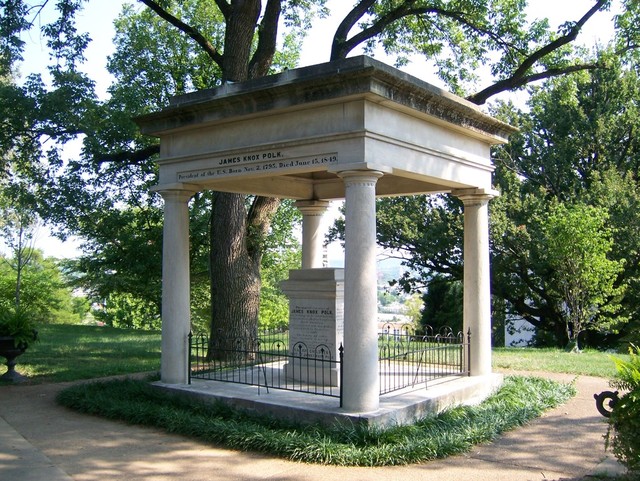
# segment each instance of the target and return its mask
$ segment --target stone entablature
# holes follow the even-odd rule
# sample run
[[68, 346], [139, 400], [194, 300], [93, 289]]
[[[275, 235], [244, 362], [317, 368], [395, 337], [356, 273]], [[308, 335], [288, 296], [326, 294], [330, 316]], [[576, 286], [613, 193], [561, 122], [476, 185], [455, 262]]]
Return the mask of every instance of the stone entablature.
[[161, 137], [160, 173], [159, 186], [186, 183], [206, 189], [301, 199], [344, 199], [344, 185], [336, 173], [346, 170], [376, 170], [385, 174], [376, 187], [378, 195], [448, 192], [454, 189], [477, 188], [490, 189], [492, 168], [489, 152], [491, 145], [504, 142], [513, 128], [485, 114], [475, 105], [368, 57], [355, 57], [341, 61], [292, 70], [276, 75], [176, 97], [165, 110], [136, 119], [145, 133]]

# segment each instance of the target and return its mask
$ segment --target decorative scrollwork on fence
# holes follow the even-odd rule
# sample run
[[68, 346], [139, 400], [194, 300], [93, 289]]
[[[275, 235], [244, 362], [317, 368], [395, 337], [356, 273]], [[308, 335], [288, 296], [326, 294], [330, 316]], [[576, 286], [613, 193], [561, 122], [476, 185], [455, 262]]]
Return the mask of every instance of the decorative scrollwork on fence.
[[439, 378], [464, 375], [468, 375], [468, 351], [469, 345], [462, 333], [455, 334], [451, 328], [444, 326], [436, 330], [431, 326], [425, 326], [419, 333], [413, 326], [405, 324], [401, 325], [389, 323], [382, 326], [379, 333], [380, 390], [381, 394], [425, 384], [429, 381]]
[[[219, 331], [212, 340], [205, 334], [189, 335], [190, 378], [205, 379], [254, 385], [340, 397], [344, 347], [340, 346], [339, 353], [334, 353], [325, 343], [310, 348], [304, 341], [291, 342], [287, 330], [274, 331], [263, 331], [253, 337], [226, 337]], [[470, 335], [456, 334], [449, 327], [442, 327], [436, 330], [428, 325], [419, 333], [410, 325], [388, 323], [379, 330], [378, 345], [381, 394], [421, 385], [437, 378], [468, 375], [469, 363]]]

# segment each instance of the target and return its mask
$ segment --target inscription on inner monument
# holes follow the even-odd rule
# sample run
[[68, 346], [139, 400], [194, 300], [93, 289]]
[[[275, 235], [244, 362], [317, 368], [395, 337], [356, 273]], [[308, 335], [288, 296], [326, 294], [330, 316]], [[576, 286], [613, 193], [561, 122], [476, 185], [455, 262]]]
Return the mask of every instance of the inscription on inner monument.
[[269, 151], [250, 152], [245, 154], [230, 155], [211, 159], [211, 167], [205, 169], [177, 172], [177, 181], [181, 182], [232, 176], [269, 172], [280, 172], [292, 170], [311, 170], [316, 167], [336, 163], [338, 159], [337, 153], [316, 154], [311, 156], [295, 157], [287, 155], [286, 151], [275, 150]]
[[337, 306], [335, 302], [318, 300], [305, 300], [297, 299], [291, 301], [290, 310], [290, 338], [296, 342], [303, 342], [308, 348], [310, 353], [314, 352], [318, 345], [327, 345], [334, 358], [343, 336], [343, 310], [341, 305]]

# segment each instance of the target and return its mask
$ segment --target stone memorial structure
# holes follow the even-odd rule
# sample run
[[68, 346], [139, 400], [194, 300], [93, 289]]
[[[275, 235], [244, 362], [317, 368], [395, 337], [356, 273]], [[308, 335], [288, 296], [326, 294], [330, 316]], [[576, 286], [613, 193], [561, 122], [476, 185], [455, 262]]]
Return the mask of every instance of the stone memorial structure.
[[[189, 328], [188, 201], [194, 193], [204, 189], [296, 199], [303, 214], [303, 271], [320, 268], [321, 236], [318, 232], [318, 217], [331, 199], [345, 199], [344, 356], [343, 407], [349, 413], [373, 412], [379, 408], [379, 384], [377, 358], [377, 329], [375, 197], [448, 192], [464, 202], [464, 329], [471, 332], [470, 366], [472, 376], [488, 376], [491, 372], [488, 203], [496, 194], [491, 187], [492, 164], [490, 157], [490, 146], [504, 142], [515, 129], [483, 113], [475, 105], [365, 56], [283, 72], [285, 73], [176, 97], [166, 109], [137, 119], [143, 133], [160, 137], [159, 180], [156, 190], [165, 200], [163, 272], [162, 382], [169, 384], [186, 384], [188, 368], [187, 339]], [[293, 286], [298, 275], [301, 283], [314, 282], [314, 273], [301, 272], [286, 285], [294, 307], [323, 309], [326, 299], [309, 301], [304, 293], [298, 297]], [[313, 324], [317, 337], [334, 343], [328, 324], [335, 321], [335, 342], [340, 332], [337, 302], [334, 319], [324, 325]], [[294, 323], [309, 321], [292, 311]], [[330, 282], [342, 282], [334, 270]]]
[[[290, 272], [289, 280], [282, 283], [282, 289], [289, 299], [289, 324], [290, 352], [295, 355], [304, 351], [317, 359], [335, 361], [339, 358], [339, 350], [344, 341], [344, 269], [317, 268], [296, 270]], [[309, 364], [305, 362], [296, 367], [296, 363], [285, 365], [285, 375], [297, 380], [325, 385], [339, 386], [339, 369], [330, 363], [313, 363]]]

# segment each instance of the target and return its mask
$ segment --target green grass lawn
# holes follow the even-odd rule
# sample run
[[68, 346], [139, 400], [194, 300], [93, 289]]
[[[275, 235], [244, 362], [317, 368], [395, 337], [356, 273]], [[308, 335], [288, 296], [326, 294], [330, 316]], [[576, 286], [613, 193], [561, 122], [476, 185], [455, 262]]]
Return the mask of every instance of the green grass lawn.
[[601, 377], [609, 379], [613, 377], [616, 372], [614, 363], [611, 359], [612, 356], [629, 360], [629, 355], [613, 354], [592, 350], [585, 350], [579, 353], [570, 352], [554, 348], [494, 348], [493, 353], [493, 368], [499, 370], [509, 370], [530, 372], [535, 371], [542, 371]]
[[[42, 325], [38, 327], [39, 341], [35, 343], [23, 354], [17, 358], [16, 371], [28, 376], [31, 383], [70, 381], [141, 372], [158, 371], [160, 367], [160, 333], [156, 331], [147, 331], [76, 325]], [[5, 371], [0, 368], [0, 375]]]
[[[29, 377], [32, 383], [69, 381], [104, 377], [113, 375], [157, 371], [160, 366], [160, 332], [89, 326], [59, 325], [43, 325], [38, 328], [40, 341], [31, 346], [23, 355], [17, 358], [17, 370]], [[545, 348], [497, 348], [493, 350], [494, 369], [520, 371], [545, 371], [612, 378], [616, 372], [610, 354], [594, 350], [572, 353], [559, 349]], [[0, 375], [5, 370], [0, 366]], [[615, 355], [624, 358], [629, 356]]]
[[[306, 462], [367, 466], [411, 463], [468, 451], [474, 444], [492, 439], [504, 431], [525, 423], [545, 410], [566, 401], [573, 393], [573, 387], [538, 378], [517, 377], [510, 377], [501, 390], [478, 407], [461, 407], [427, 419], [414, 425], [386, 430], [338, 429], [299, 427], [250, 416], [221, 407], [219, 411], [196, 403], [168, 398], [152, 388], [147, 381], [122, 380], [77, 384], [62, 391], [60, 401], [75, 409], [129, 422], [150, 425], [233, 448], [262, 452]], [[69, 381], [143, 372], [157, 372], [160, 365], [160, 332], [155, 332], [87, 326], [47, 325], [39, 328], [40, 340], [18, 359], [18, 371], [29, 376], [31, 383]], [[506, 371], [548, 371], [611, 378], [614, 374], [614, 364], [607, 353], [592, 351], [575, 354], [556, 349], [503, 348], [494, 350], [494, 368]]]

